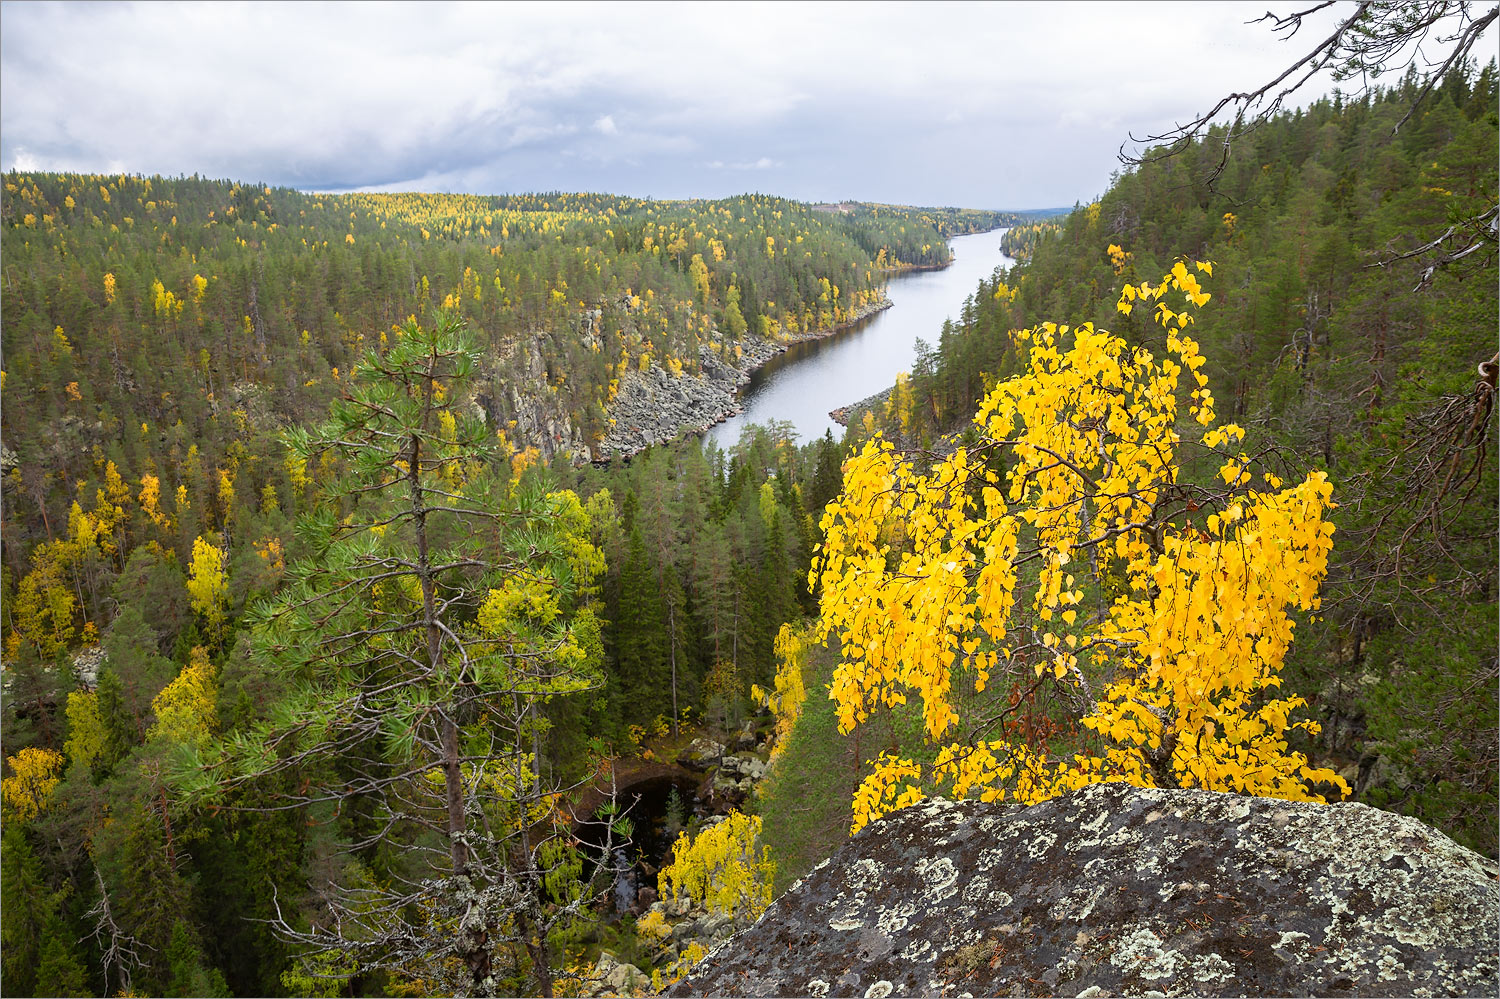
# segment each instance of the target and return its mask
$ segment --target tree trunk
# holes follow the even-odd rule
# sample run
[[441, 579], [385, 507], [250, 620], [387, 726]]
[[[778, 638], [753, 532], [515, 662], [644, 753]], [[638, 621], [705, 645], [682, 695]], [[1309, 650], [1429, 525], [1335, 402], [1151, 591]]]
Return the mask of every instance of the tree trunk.
[[669, 604], [669, 640], [671, 671], [672, 697], [672, 729], [674, 738], [678, 737], [679, 733], [678, 726], [679, 711], [678, 706], [678, 686], [676, 654], [675, 606]]
[[[414, 434], [410, 438], [408, 480], [417, 547], [417, 565], [422, 594], [429, 671], [436, 677], [441, 668], [441, 635], [435, 605], [435, 596], [425, 524], [426, 512], [420, 482], [420, 437]], [[454, 875], [463, 874], [467, 866], [467, 848], [463, 837], [466, 829], [462, 792], [461, 760], [455, 707], [450, 705], [442, 714], [440, 722], [451, 868]]]

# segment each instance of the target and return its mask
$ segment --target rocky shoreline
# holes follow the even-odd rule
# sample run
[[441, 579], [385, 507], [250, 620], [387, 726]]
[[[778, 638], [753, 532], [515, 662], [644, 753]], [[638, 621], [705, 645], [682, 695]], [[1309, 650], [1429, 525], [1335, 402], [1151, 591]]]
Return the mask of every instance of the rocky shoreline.
[[851, 421], [861, 419], [865, 411], [879, 411], [883, 409], [888, 399], [891, 389], [887, 388], [861, 400], [831, 410], [828, 415], [833, 421], [841, 426], [848, 427]]
[[749, 381], [752, 373], [776, 355], [798, 343], [826, 338], [848, 329], [891, 306], [890, 299], [883, 299], [857, 310], [849, 320], [829, 329], [776, 341], [748, 335], [739, 340], [740, 356], [732, 361], [722, 358], [711, 346], [700, 347], [700, 373], [675, 376], [655, 364], [644, 371], [630, 371], [623, 376], [616, 398], [608, 409], [613, 424], [594, 457], [597, 461], [628, 457], [653, 445], [670, 442], [685, 432], [702, 432], [744, 410], [738, 392]]

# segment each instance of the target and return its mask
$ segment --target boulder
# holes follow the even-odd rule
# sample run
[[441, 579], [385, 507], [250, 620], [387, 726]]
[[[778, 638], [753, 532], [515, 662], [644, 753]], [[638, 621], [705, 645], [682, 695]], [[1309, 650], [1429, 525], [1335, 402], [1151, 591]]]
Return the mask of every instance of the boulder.
[[741, 774], [753, 781], [761, 780], [767, 772], [767, 763], [754, 756], [742, 756], [739, 770]]
[[737, 808], [745, 801], [749, 788], [748, 782], [743, 782], [747, 785], [742, 788], [742, 782], [729, 777], [715, 775], [707, 787], [706, 804], [710, 807], [727, 811]]
[[733, 738], [734, 746], [737, 750], [752, 750], [756, 747], [758, 740], [754, 719], [747, 719], [740, 727]]
[[873, 823], [774, 903], [757, 923], [711, 954], [670, 995], [998, 996], [1253, 995], [1495, 996], [1497, 988], [1500, 867], [1411, 818], [1356, 804], [1308, 804], [1201, 791], [1143, 789], [1102, 783], [1029, 808], [932, 799]]
[[79, 686], [86, 690], [94, 690], [97, 686], [99, 673], [106, 660], [106, 653], [101, 646], [93, 646], [77, 652], [72, 663], [73, 672]]
[[725, 751], [725, 747], [720, 743], [705, 737], [700, 736], [692, 741], [678, 757], [678, 762], [690, 769], [701, 772], [718, 764]]
[[633, 964], [618, 962], [614, 955], [608, 951], [602, 951], [594, 968], [587, 980], [588, 984], [585, 990], [588, 994], [610, 996], [633, 996], [638, 987], [649, 986], [650, 977]]
[[724, 757], [721, 767], [721, 772], [727, 780], [736, 781], [747, 779], [754, 781], [762, 779], [767, 771], [767, 764], [752, 753], [739, 753]]
[[711, 913], [701, 919], [698, 923], [698, 930], [695, 935], [710, 939], [725, 935], [732, 931], [732, 916], [722, 913]]
[[633, 964], [626, 963], [614, 965], [604, 979], [607, 989], [607, 995], [634, 996], [638, 988], [646, 987], [649, 991], [650, 977]]

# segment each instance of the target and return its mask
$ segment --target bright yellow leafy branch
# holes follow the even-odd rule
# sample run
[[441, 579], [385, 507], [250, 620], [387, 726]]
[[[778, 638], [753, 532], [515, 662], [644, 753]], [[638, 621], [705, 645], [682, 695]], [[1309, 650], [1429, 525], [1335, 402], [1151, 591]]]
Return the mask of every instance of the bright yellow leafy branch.
[[[878, 436], [846, 464], [843, 493], [824, 513], [824, 542], [810, 576], [823, 589], [818, 638], [838, 637], [843, 654], [830, 690], [844, 732], [914, 695], [920, 698], [926, 737], [940, 748], [933, 765], [883, 755], [854, 796], [853, 830], [932, 791], [1034, 802], [1099, 780], [1194, 787], [1307, 800], [1317, 782], [1348, 787], [1287, 746], [1290, 731], [1317, 725], [1291, 719], [1303, 699], [1277, 696], [1281, 665], [1294, 633], [1290, 609], [1314, 610], [1332, 544], [1331, 485], [1319, 471], [1287, 489], [1269, 472], [1256, 481], [1250, 457], [1237, 449], [1245, 432], [1231, 423], [1218, 428], [1202, 355], [1186, 330], [1210, 297], [1196, 279], [1213, 265], [1178, 261], [1159, 283], [1127, 284], [1118, 301], [1121, 314], [1148, 303], [1166, 341], [1161, 358], [1088, 323], [1074, 328], [1048, 323], [1012, 335], [1027, 354], [1027, 371], [990, 391], [974, 418], [980, 441], [920, 471]], [[982, 718], [960, 739], [955, 682], [965, 681], [981, 696], [997, 674], [1029, 696], [1045, 681], [1074, 714], [1093, 747], [1054, 759], [1042, 737], [1000, 724], [1008, 710]], [[1197, 443], [1221, 460], [1217, 481], [1202, 486], [1179, 481], [1180, 422], [1197, 423]]]

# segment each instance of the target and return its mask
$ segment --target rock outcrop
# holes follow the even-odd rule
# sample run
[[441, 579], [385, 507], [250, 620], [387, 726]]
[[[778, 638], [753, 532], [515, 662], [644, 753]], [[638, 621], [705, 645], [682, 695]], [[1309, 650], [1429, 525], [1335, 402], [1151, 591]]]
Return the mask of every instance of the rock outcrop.
[[1500, 867], [1415, 820], [1358, 804], [1312, 805], [1199, 791], [1148, 790], [1100, 784], [1030, 808], [930, 800], [874, 823], [776, 901], [759, 922], [712, 952], [672, 995], [951, 996], [1263, 995], [1496, 996]]
[[860, 308], [838, 327], [775, 341], [748, 334], [733, 342], [722, 339], [716, 327], [698, 347], [698, 363], [675, 375], [655, 363], [621, 372], [614, 396], [599, 419], [597, 402], [580, 396], [566, 377], [568, 352], [575, 347], [596, 351], [604, 345], [604, 312], [599, 307], [585, 311], [559, 332], [539, 331], [510, 340], [485, 357], [472, 399], [476, 410], [501, 428], [516, 447], [535, 446], [544, 461], [568, 453], [576, 464], [629, 456], [657, 444], [672, 441], [685, 431], [703, 431], [742, 410], [739, 392], [754, 370], [795, 343], [827, 336], [856, 325], [892, 303], [883, 299]]
[[739, 388], [749, 380], [749, 373], [784, 348], [762, 339], [747, 336], [740, 342], [741, 354], [732, 364], [720, 359], [707, 344], [700, 348], [699, 373], [674, 376], [654, 363], [646, 371], [630, 370], [621, 377], [619, 391], [609, 410], [613, 423], [598, 451], [601, 458], [633, 454], [650, 446], [671, 441], [684, 431], [702, 430], [740, 411]]
[[[476, 408], [504, 430], [517, 447], [536, 446], [545, 461], [564, 451], [581, 461], [591, 453], [582, 431], [574, 425], [569, 413], [570, 399], [558, 392], [550, 379], [546, 358], [555, 349], [547, 335], [538, 334], [511, 342], [500, 354], [486, 358], [475, 392]], [[594, 310], [581, 317], [575, 334], [590, 343], [597, 342], [598, 311]]]
[[857, 309], [845, 322], [833, 328], [773, 342], [747, 333], [734, 345], [738, 351], [732, 356], [724, 343], [718, 352], [708, 343], [699, 347], [699, 373], [673, 376], [654, 364], [645, 371], [628, 371], [621, 377], [618, 394], [609, 407], [610, 418], [614, 421], [596, 456], [608, 458], [633, 454], [649, 446], [674, 440], [683, 430], [704, 430], [742, 411], [739, 389], [750, 381], [750, 373], [795, 343], [824, 338], [857, 325], [892, 304], [886, 298]]

